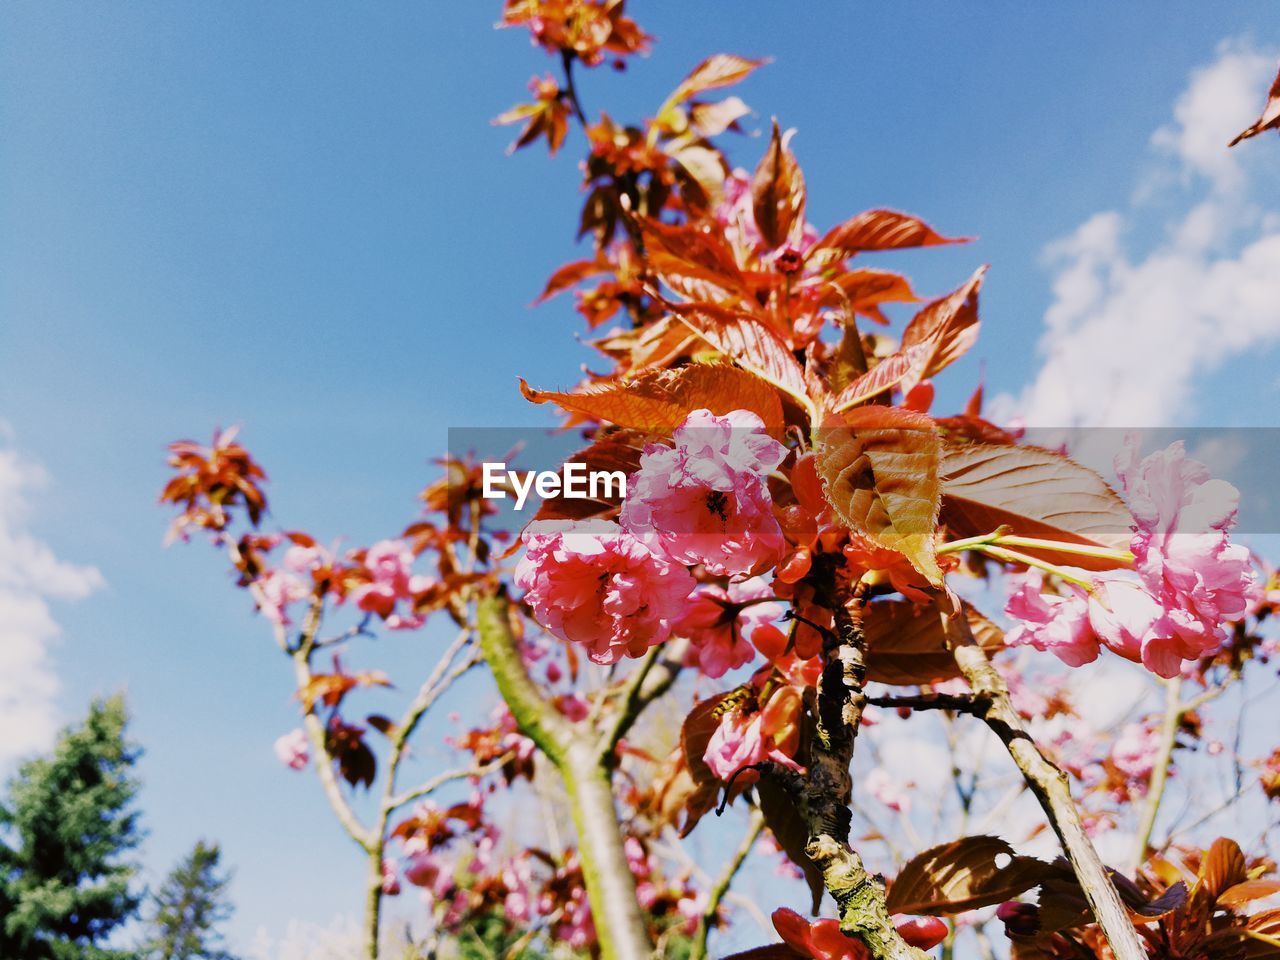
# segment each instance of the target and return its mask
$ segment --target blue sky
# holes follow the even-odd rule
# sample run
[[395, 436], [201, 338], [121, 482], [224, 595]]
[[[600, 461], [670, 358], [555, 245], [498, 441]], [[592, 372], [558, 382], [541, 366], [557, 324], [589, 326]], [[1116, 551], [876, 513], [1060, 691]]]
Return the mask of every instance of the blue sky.
[[[44, 591], [62, 636], [40, 631], [41, 677], [61, 683], [51, 708], [71, 718], [91, 694], [127, 688], [145, 747], [146, 865], [161, 871], [201, 834], [221, 840], [238, 871], [236, 936], [282, 929], [287, 918], [322, 922], [354, 903], [350, 853], [309, 782], [280, 770], [269, 742], [294, 722], [284, 664], [209, 550], [160, 546], [167, 517], [155, 504], [166, 442], [235, 422], [271, 473], [273, 510], [283, 524], [366, 542], [401, 528], [450, 426], [514, 426], [549, 422], [515, 390], [517, 374], [545, 386], [570, 385], [588, 354], [573, 339], [583, 329], [567, 300], [528, 309], [548, 272], [574, 255], [579, 139], [553, 160], [536, 150], [506, 157], [511, 131], [489, 125], [550, 62], [518, 32], [494, 32], [498, 4], [83, 4], [42, 1], [5, 4], [0, 20], [0, 416], [4, 447], [48, 474], [7, 528], [33, 533], [60, 558], [101, 571]], [[977, 235], [975, 244], [884, 258], [932, 296], [954, 288], [981, 261], [994, 265], [983, 295], [984, 334], [976, 350], [940, 383], [940, 407], [960, 404], [984, 368], [1006, 411], [1058, 422], [1268, 425], [1277, 402], [1279, 148], [1269, 135], [1220, 160], [1210, 148], [1257, 115], [1279, 41], [1272, 2], [1079, 4], [704, 3], [633, 3], [632, 13], [659, 41], [624, 77], [600, 70], [580, 78], [587, 109], [628, 119], [651, 111], [695, 62], [715, 50], [776, 58], [740, 89], [762, 127], [772, 114], [799, 130], [794, 146], [810, 188], [810, 216], [821, 228], [864, 208], [886, 205], [922, 215], [943, 233]], [[729, 147], [742, 166], [754, 165], [761, 141], [742, 137]], [[1150, 359], [1123, 380], [1102, 357]], [[19, 625], [0, 608], [0, 644], [19, 642]], [[0, 583], [20, 583], [18, 560], [0, 561]], [[1185, 349], [1229, 329], [1216, 348]]]

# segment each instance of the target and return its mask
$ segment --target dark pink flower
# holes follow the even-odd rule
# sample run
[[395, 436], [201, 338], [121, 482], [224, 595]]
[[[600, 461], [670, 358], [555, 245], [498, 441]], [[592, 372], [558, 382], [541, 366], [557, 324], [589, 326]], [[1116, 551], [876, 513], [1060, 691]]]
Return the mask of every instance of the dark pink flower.
[[561, 638], [585, 646], [592, 661], [607, 664], [626, 656], [637, 657], [669, 637], [672, 623], [683, 614], [685, 602], [695, 586], [687, 570], [653, 554], [644, 544], [612, 524], [587, 521], [541, 521], [530, 524], [522, 536], [526, 549], [515, 571], [515, 583], [522, 589], [538, 623]]
[[772, 588], [761, 578], [755, 577], [739, 583], [730, 583], [727, 588], [711, 585], [703, 587], [694, 594], [685, 614], [673, 629], [692, 641], [685, 660], [686, 665], [699, 667], [703, 673], [712, 678], [719, 678], [728, 671], [747, 664], [755, 657], [755, 647], [749, 641], [757, 628], [772, 623], [783, 615], [785, 608], [781, 603], [767, 600], [773, 593]]
[[645, 542], [655, 552], [683, 565], [703, 564], [709, 572], [719, 576], [745, 576], [761, 572], [777, 562], [786, 543], [774, 512], [765, 477], [786, 458], [787, 448], [767, 435], [763, 422], [755, 414], [741, 410], [717, 417], [705, 409], [694, 411], [674, 433], [674, 446], [650, 444], [641, 458], [640, 470], [632, 477], [619, 520], [623, 528]]

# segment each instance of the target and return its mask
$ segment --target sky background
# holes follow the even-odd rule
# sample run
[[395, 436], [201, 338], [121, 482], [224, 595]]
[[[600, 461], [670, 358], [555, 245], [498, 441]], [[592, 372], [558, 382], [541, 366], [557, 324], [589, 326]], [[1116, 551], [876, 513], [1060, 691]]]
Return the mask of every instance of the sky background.
[[[95, 694], [127, 689], [142, 745], [147, 875], [159, 875], [201, 835], [220, 840], [237, 872], [235, 938], [241, 947], [350, 912], [360, 874], [311, 781], [281, 769], [269, 747], [296, 719], [285, 670], [264, 628], [208, 549], [161, 547], [168, 515], [156, 506], [167, 442], [233, 424], [269, 470], [274, 515], [283, 525], [366, 543], [402, 529], [450, 427], [545, 425], [551, 414], [522, 401], [515, 382], [568, 387], [589, 357], [569, 298], [529, 309], [550, 270], [574, 256], [581, 138], [552, 160], [540, 149], [505, 155], [513, 131], [488, 121], [525, 95], [528, 77], [553, 65], [520, 31], [495, 31], [497, 3], [68, 3], [40, 0], [0, 8], [0, 770], [42, 745]], [[939, 382], [939, 409], [957, 408], [984, 372], [994, 412], [1042, 426], [1273, 426], [1280, 392], [1280, 147], [1270, 135], [1225, 152], [1226, 139], [1258, 115], [1280, 44], [1273, 3], [893, 4], [702, 2], [632, 4], [631, 12], [659, 41], [625, 76], [599, 69], [579, 77], [586, 111], [630, 119], [649, 114], [694, 64], [716, 50], [775, 58], [738, 90], [764, 127], [771, 115], [799, 131], [793, 144], [809, 185], [809, 217], [822, 229], [869, 206], [904, 209], [975, 243], [882, 258], [875, 264], [905, 269], [923, 295], [945, 294], [987, 261], [979, 346]], [[762, 148], [758, 136], [725, 140], [734, 161], [750, 169]], [[422, 654], [401, 644], [386, 655], [406, 664]]]

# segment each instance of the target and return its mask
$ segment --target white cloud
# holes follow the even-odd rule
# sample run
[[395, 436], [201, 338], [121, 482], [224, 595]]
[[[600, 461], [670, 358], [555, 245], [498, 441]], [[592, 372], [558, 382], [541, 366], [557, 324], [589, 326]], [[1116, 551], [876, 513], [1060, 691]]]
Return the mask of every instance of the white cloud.
[[[998, 397], [992, 411], [1000, 420], [1022, 415], [1031, 426], [1171, 426], [1192, 407], [1199, 379], [1232, 360], [1280, 341], [1280, 219], [1248, 198], [1251, 175], [1241, 152], [1224, 146], [1234, 130], [1256, 113], [1276, 60], [1239, 42], [1225, 42], [1214, 62], [1195, 71], [1173, 109], [1174, 121], [1155, 132], [1151, 141], [1167, 168], [1155, 172], [1126, 212], [1107, 211], [1094, 214], [1071, 234], [1049, 245], [1044, 256], [1053, 273], [1053, 302], [1045, 314], [1041, 369], [1017, 397]], [[1179, 181], [1201, 198], [1169, 223], [1162, 239], [1144, 255], [1134, 256], [1125, 243], [1157, 187], [1163, 197], [1180, 193]]]
[[98, 569], [60, 561], [49, 547], [26, 531], [30, 514], [29, 494], [47, 481], [44, 471], [9, 448], [0, 448], [0, 769], [24, 755], [48, 747], [59, 724], [55, 702], [58, 685], [48, 651], [60, 632], [48, 600], [80, 600], [104, 584]]
[[307, 923], [296, 920], [289, 921], [284, 934], [278, 939], [268, 934], [266, 930], [259, 930], [249, 950], [249, 960], [358, 960], [363, 954], [359, 926], [352, 917], [342, 916], [334, 919], [326, 925]]

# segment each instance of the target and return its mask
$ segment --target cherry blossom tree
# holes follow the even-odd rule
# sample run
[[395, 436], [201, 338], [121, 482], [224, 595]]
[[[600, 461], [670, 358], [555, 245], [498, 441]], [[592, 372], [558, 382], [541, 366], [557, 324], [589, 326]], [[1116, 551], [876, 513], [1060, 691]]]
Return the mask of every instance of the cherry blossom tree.
[[[1232, 539], [1237, 493], [1178, 445], [1145, 453], [1129, 442], [1116, 463], [1116, 487], [1067, 453], [983, 418], [981, 386], [954, 415], [933, 411], [933, 380], [976, 343], [983, 267], [950, 294], [923, 302], [904, 276], [862, 263], [877, 252], [960, 243], [914, 216], [877, 208], [822, 229], [806, 220], [806, 186], [789, 134], [774, 122], [752, 173], [729, 162], [726, 143], [751, 115], [739, 97], [722, 93], [763, 65], [731, 53], [696, 64], [650, 117], [633, 125], [602, 113], [593, 121], [577, 83], [582, 72], [610, 63], [621, 68], [653, 41], [616, 0], [508, 0], [502, 25], [526, 31], [559, 72], [533, 78], [532, 97], [496, 120], [519, 127], [515, 148], [543, 142], [555, 154], [578, 128], [587, 150], [579, 231], [591, 254], [561, 267], [548, 279], [542, 301], [573, 290], [603, 369], [566, 391], [520, 385], [526, 401], [552, 405], [585, 445], [567, 463], [627, 475], [625, 495], [545, 496], [531, 517], [499, 513], [477, 458], [450, 456], [421, 494], [425, 512], [401, 530], [367, 547], [326, 546], [317, 535], [276, 525], [267, 507], [264, 472], [232, 430], [171, 446], [172, 538], [200, 535], [224, 552], [290, 665], [301, 726], [274, 743], [283, 765], [311, 770], [365, 870], [365, 954], [383, 953], [384, 900], [421, 892], [416, 949], [433, 957], [441, 943], [465, 932], [516, 957], [523, 949], [636, 960], [656, 954], [707, 957], [711, 933], [772, 911], [773, 942], [741, 956], [755, 958], [920, 958], [935, 949], [1017, 957], [1280, 957], [1280, 910], [1264, 908], [1278, 890], [1265, 806], [1280, 797], [1280, 749], [1251, 756], [1235, 729], [1207, 720], [1211, 703], [1244, 706], [1274, 677], [1276, 572]], [[418, 754], [456, 758], [423, 773], [412, 744], [428, 744], [428, 719], [483, 673], [497, 692], [489, 717]], [[396, 678], [416, 692], [398, 716], [357, 713], [355, 703], [391, 695], [374, 636], [399, 633], [433, 662], [422, 677]], [[1167, 811], [1175, 775], [1222, 767], [1234, 790], [1196, 823]], [[1113, 730], [1091, 723], [1087, 687], [1103, 672], [1122, 668], [1141, 688], [1133, 716]], [[782, 866], [807, 881], [812, 903], [744, 903], [733, 886], [752, 871]], [[718, 863], [699, 862], [684, 845], [712, 814], [741, 818], [742, 839]], [[895, 743], [931, 744], [943, 770], [894, 766]], [[1236, 819], [1249, 846], [1205, 834], [1205, 826]], [[1098, 853], [1107, 838], [1131, 837], [1131, 849], [1112, 863]], [[497, 809], [533, 811], [515, 832], [499, 828]], [[947, 789], [917, 790], [913, 778], [941, 772]], [[979, 611], [1004, 589], [1004, 623]], [[1044, 857], [1009, 842], [1052, 838]]]

